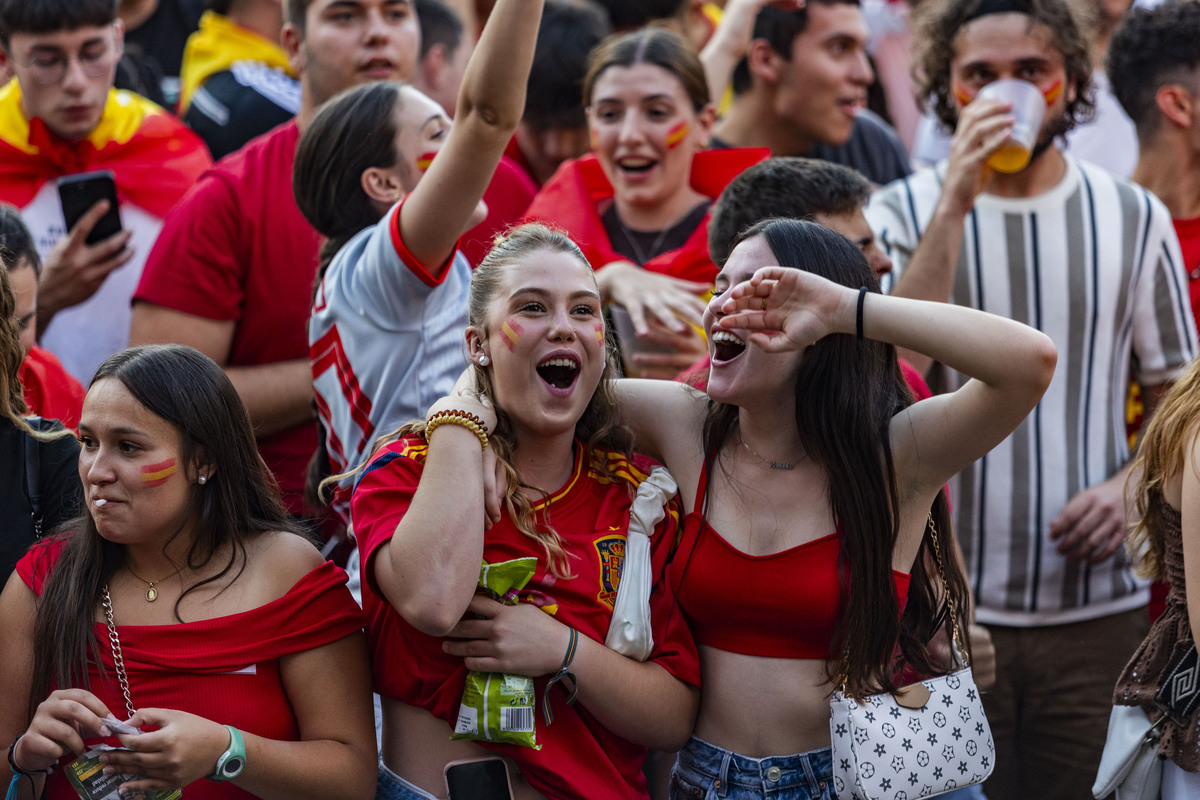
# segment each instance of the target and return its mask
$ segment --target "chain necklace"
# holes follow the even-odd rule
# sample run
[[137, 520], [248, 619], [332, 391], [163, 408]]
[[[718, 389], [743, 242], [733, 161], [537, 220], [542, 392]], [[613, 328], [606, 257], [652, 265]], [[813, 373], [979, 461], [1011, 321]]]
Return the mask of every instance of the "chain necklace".
[[126, 568], [132, 576], [143, 583], [147, 584], [148, 587], [145, 593], [146, 601], [152, 603], [156, 601], [159, 594], [156, 585], [179, 574], [181, 567], [177, 569], [169, 575], [153, 581], [146, 580], [138, 575], [132, 570], [131, 566], [127, 562]]
[[761, 455], [747, 444], [739, 431], [739, 439], [742, 445], [747, 451], [774, 470], [790, 470], [794, 469], [794, 464], [790, 462], [776, 462]]
[[135, 715], [135, 710], [131, 697], [129, 682], [123, 659], [123, 654], [118, 632], [115, 625], [113, 606], [108, 586], [106, 583], [103, 587], [102, 600], [102, 606], [105, 613], [114, 663], [120, 685], [125, 701], [129, 719]]
[[614, 209], [613, 215], [627, 242], [631, 247], [638, 260], [638, 265], [643, 266], [659, 253], [665, 239], [674, 226], [669, 226], [661, 230], [653, 242], [648, 257], [639, 244], [637, 238], [634, 233], [622, 220], [619, 213]]

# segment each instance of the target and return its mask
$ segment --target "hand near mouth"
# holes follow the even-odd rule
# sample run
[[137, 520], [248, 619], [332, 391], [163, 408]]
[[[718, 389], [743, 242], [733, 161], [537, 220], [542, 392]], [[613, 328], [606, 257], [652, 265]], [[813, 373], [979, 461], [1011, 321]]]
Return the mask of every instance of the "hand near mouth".
[[[776, 266], [758, 269], [750, 280], [736, 285], [721, 308], [725, 315], [718, 321], [721, 328], [750, 330], [749, 341], [770, 353], [804, 349], [830, 333], [853, 333], [857, 292], [803, 270]], [[845, 318], [849, 314], [848, 330]]]

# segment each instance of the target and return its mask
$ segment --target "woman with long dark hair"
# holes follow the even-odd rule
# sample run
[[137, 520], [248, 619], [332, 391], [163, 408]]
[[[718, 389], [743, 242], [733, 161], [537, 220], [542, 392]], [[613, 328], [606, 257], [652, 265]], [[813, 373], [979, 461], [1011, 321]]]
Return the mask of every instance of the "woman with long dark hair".
[[0, 730], [23, 797], [75, 798], [67, 765], [102, 743], [129, 748], [93, 754], [124, 792], [183, 788], [194, 798], [360, 798], [370, 793], [374, 756], [367, 661], [359, 611], [345, 586], [345, 573], [327, 561], [290, 523], [256, 448], [247, 413], [229, 379], [214, 362], [191, 348], [173, 345], [132, 348], [108, 358], [91, 381], [80, 424], [79, 477], [85, 486], [86, 513], [24, 556], [0, 597], [0, 671], [8, 682], [0, 698]]
[[[362, 559], [376, 689], [383, 698], [383, 758], [378, 798], [444, 798], [442, 771], [449, 762], [492, 754], [508, 764], [518, 799], [623, 800], [648, 797], [642, 769], [647, 746], [673, 750], [685, 741], [695, 717], [698, 677], [694, 644], [661, 574], [678, 530], [673, 484], [657, 485], [644, 461], [630, 456], [628, 432], [617, 424], [612, 392], [614, 371], [595, 279], [579, 248], [564, 235], [538, 225], [524, 225], [496, 243], [472, 279], [467, 343], [478, 392], [463, 390], [436, 401], [426, 420], [400, 429], [396, 439], [380, 447], [358, 476], [351, 506]], [[533, 677], [536, 708], [522, 701], [507, 728], [483, 730], [483, 712], [463, 699], [468, 669]], [[644, 583], [630, 577], [631, 510], [646, 488], [659, 519], [645, 522], [650, 539]], [[526, 559], [528, 581], [512, 592], [513, 607], [476, 594], [484, 563], [489, 573], [516, 559]], [[649, 624], [626, 626], [613, 619], [625, 590], [645, 590]], [[484, 518], [485, 479], [499, 462], [502, 509]], [[608, 649], [615, 628], [640, 634], [620, 637], [637, 648]], [[528, 732], [523, 744], [499, 740], [504, 732]], [[470, 734], [471, 741], [451, 741], [451, 733]], [[508, 677], [492, 685], [510, 687]]]
[[[692, 797], [714, 789], [731, 798], [760, 797], [764, 785], [787, 785], [821, 796], [831, 788], [829, 694], [841, 684], [855, 697], [895, 688], [902, 660], [926, 673], [946, 670], [930, 652], [929, 641], [943, 621], [947, 598], [931, 564], [946, 563], [946, 588], [961, 609], [968, 606], [965, 580], [952, 553], [950, 525], [941, 488], [948, 478], [1007, 436], [1034, 406], [1052, 377], [1056, 352], [1044, 335], [1017, 323], [960, 307], [883, 297], [864, 255], [849, 240], [815, 223], [775, 219], [745, 233], [716, 280], [716, 295], [704, 312], [712, 363], [706, 396], [684, 385], [624, 380], [617, 387], [622, 420], [634, 429], [636, 446], [665, 463], [679, 483], [685, 513], [684, 535], [671, 567], [671, 579], [700, 649], [703, 684], [700, 711], [693, 737], [681, 753], [672, 780], [672, 797]], [[925, 353], [972, 377], [959, 391], [913, 404], [895, 360], [896, 345]], [[932, 508], [941, 562], [931, 555], [926, 522]]]

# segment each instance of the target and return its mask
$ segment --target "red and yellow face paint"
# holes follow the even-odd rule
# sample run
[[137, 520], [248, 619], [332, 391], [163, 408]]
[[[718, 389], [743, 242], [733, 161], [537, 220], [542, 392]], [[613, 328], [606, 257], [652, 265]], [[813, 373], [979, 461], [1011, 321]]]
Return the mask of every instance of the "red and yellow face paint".
[[1044, 98], [1047, 106], [1053, 105], [1063, 93], [1064, 85], [1064, 81], [1060, 79], [1051, 86], [1042, 92]]
[[598, 344], [604, 344], [605, 340], [605, 327], [603, 322], [599, 322], [594, 325], [594, 335]]
[[668, 132], [666, 138], [666, 145], [668, 149], [673, 149], [681, 144], [687, 137], [690, 131], [690, 126], [685, 119], [672, 127]]
[[500, 333], [506, 345], [510, 351], [514, 351], [523, 331], [523, 327], [518, 323], [512, 320], [506, 320], [501, 324]]
[[423, 174], [428, 170], [437, 154], [436, 150], [435, 152], [428, 152], [419, 156], [416, 162], [418, 170]]
[[157, 463], [141, 467], [143, 486], [147, 488], [158, 488], [167, 482], [171, 476], [177, 472], [177, 462], [174, 457]]

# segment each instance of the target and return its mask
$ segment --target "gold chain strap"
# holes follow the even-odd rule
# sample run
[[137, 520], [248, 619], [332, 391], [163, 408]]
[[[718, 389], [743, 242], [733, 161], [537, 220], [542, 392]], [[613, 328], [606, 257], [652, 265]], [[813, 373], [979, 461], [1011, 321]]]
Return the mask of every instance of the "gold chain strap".
[[135, 709], [132, 701], [129, 683], [123, 659], [121, 644], [114, 620], [113, 606], [107, 584], [103, 586], [102, 604], [106, 618], [109, 635], [109, 639], [119, 682], [125, 701], [129, 719], [135, 715]]
[[[969, 666], [969, 661], [962, 645], [963, 640], [957, 610], [957, 604], [945, 580], [944, 564], [940, 549], [937, 528], [930, 511], [927, 516], [927, 526], [934, 548], [934, 552], [937, 563], [939, 576], [946, 598], [951, 631], [952, 656], [956, 656], [962, 663], [964, 667]], [[837, 682], [840, 692], [846, 694], [850, 655], [848, 645], [844, 651]]]

